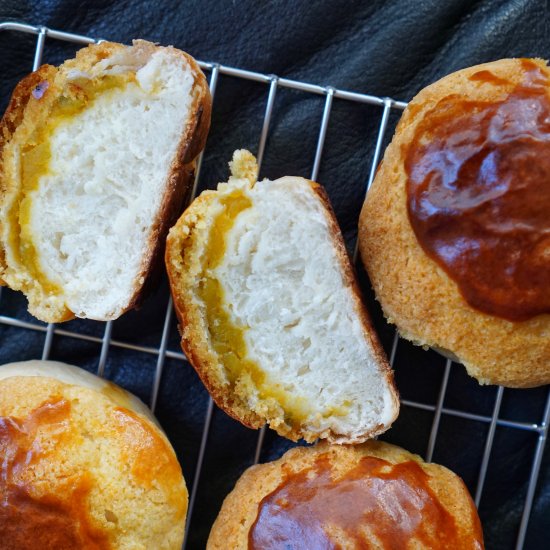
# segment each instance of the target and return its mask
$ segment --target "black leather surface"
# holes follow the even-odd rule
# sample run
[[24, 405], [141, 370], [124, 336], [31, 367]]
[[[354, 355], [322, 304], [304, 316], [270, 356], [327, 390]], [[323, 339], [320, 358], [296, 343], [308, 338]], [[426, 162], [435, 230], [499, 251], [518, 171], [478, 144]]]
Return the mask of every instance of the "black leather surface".
[[[141, 1], [50, 1], [34, 2], [6, 0], [0, 4], [0, 20], [15, 20], [123, 42], [138, 37], [178, 46], [200, 59], [361, 92], [407, 100], [422, 87], [455, 69], [508, 56], [550, 57], [548, 5], [545, 0], [429, 0], [289, 2]], [[327, 188], [351, 250], [354, 244], [357, 219], [370, 166], [381, 109], [334, 100], [319, 179]], [[514, 549], [538, 434], [498, 425], [480, 509], [488, 550]], [[226, 165], [234, 148], [247, 147], [256, 152], [267, 95], [267, 86], [222, 76], [215, 94], [212, 129], [204, 159], [200, 188], [211, 187], [228, 175]], [[215, 410], [190, 532], [189, 548], [202, 548], [222, 500], [242, 471], [252, 462], [257, 435]], [[324, 97], [279, 88], [261, 176], [311, 175]], [[160, 390], [157, 412], [178, 453], [190, 488], [193, 481], [208, 397], [192, 368], [178, 360], [167, 358]], [[460, 474], [474, 492], [489, 424], [443, 414], [433, 458]], [[396, 378], [402, 397], [431, 405], [437, 402], [445, 360], [401, 341], [396, 356]], [[159, 346], [167, 301], [166, 283], [140, 309], [114, 322], [113, 339], [153, 347]], [[154, 376], [156, 355], [111, 346], [105, 375], [148, 401]], [[15, 83], [32, 67], [34, 37], [6, 31], [0, 33], [0, 101], [3, 108]], [[459, 366], [453, 364], [444, 406], [485, 416], [492, 414], [496, 388], [480, 388]], [[398, 422], [383, 438], [422, 454], [426, 453], [433, 413], [404, 406]], [[531, 550], [548, 548], [548, 519], [550, 515], [550, 452], [543, 461], [525, 547]], [[44, 334], [0, 324], [0, 362], [41, 357]], [[505, 390], [500, 418], [525, 422], [540, 422], [544, 411], [547, 388], [522, 391]], [[56, 334], [50, 357], [96, 370], [101, 345]], [[23, 297], [4, 289], [0, 298], [0, 314], [34, 322], [26, 312]], [[48, 39], [43, 61], [57, 63], [74, 52], [76, 47]], [[390, 347], [394, 331], [382, 319], [363, 278], [363, 285], [386, 349]], [[275, 459], [292, 444], [267, 433], [261, 460]], [[98, 322], [72, 321], [61, 328], [101, 337], [105, 327]], [[177, 331], [173, 325], [167, 349], [179, 350]], [[386, 142], [399, 115], [393, 113]]]

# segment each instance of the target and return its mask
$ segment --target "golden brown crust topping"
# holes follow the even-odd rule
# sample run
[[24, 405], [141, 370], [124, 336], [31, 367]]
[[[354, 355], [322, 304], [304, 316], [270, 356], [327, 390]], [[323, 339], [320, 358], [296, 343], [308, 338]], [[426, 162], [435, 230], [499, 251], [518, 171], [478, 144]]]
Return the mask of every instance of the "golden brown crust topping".
[[212, 529], [206, 550], [244, 550], [311, 547], [335, 550], [346, 548], [418, 548], [483, 550], [483, 537], [480, 523], [474, 503], [460, 478], [442, 466], [424, 463], [419, 457], [395, 446], [379, 441], [371, 441], [360, 445], [346, 446], [319, 444], [313, 447], [299, 447], [291, 450], [278, 460], [249, 468], [226, 499]]
[[24, 418], [0, 417], [0, 454], [3, 458], [0, 468], [0, 537], [4, 550], [57, 550], [64, 549], [107, 550], [111, 548], [108, 536], [97, 527], [90, 515], [88, 495], [93, 482], [87, 471], [64, 479], [54, 494], [37, 494], [35, 485], [40, 484], [39, 473], [52, 451], [70, 432], [70, 403], [62, 398], [45, 402]]
[[354, 467], [341, 476], [335, 476], [328, 455], [318, 455], [312, 467], [285, 475], [282, 483], [259, 504], [257, 517], [249, 533], [249, 549], [254, 550], [269, 550], [284, 547], [300, 547], [306, 540], [313, 548], [330, 548], [338, 546], [339, 539], [345, 538], [346, 542], [362, 549], [377, 543], [379, 549], [405, 548], [412, 539], [426, 548], [475, 548], [482, 544], [481, 532], [476, 530], [462, 534], [457, 528], [454, 518], [443, 506], [429, 484], [429, 476], [416, 461], [407, 461], [395, 464], [373, 456], [363, 456]]
[[[399, 123], [394, 137], [385, 154], [362, 210], [359, 225], [359, 249], [370, 279], [388, 321], [397, 325], [400, 335], [417, 344], [447, 350], [466, 366], [468, 373], [483, 383], [499, 384], [511, 387], [530, 387], [550, 383], [550, 314], [541, 314], [522, 321], [513, 321], [481, 312], [467, 302], [454, 279], [421, 246], [409, 219], [407, 203], [407, 172], [405, 164], [407, 153], [427, 113], [433, 112], [439, 102], [452, 96], [461, 101], [492, 105], [502, 102], [526, 79], [523, 61], [516, 59], [504, 59], [458, 71], [425, 88], [410, 102]], [[545, 62], [541, 60], [530, 60], [545, 76], [550, 74]], [[438, 229], [444, 232], [446, 223]]]
[[404, 149], [407, 178], [408, 215], [416, 237], [426, 253], [439, 264], [457, 284], [463, 296], [471, 306], [487, 313], [515, 321], [525, 320], [543, 313], [550, 313], [550, 127], [550, 82], [546, 71], [532, 60], [524, 59], [520, 63], [525, 76], [517, 85], [486, 70], [476, 72], [468, 78], [479, 83], [490, 83], [512, 89], [504, 99], [496, 101], [473, 101], [455, 93], [442, 98], [418, 123], [413, 140]]
[[[23, 120], [25, 110], [32, 96], [32, 92], [39, 86], [46, 82], [49, 84], [53, 82], [57, 69], [50, 65], [43, 65], [36, 71], [28, 75], [18, 83], [13, 93], [7, 108], [0, 122], [0, 200], [6, 194], [6, 185], [4, 168], [3, 153], [4, 146], [11, 138], [17, 128]], [[6, 267], [5, 260], [5, 250], [0, 240], [0, 286], [5, 284], [2, 278], [2, 274]], [[2, 222], [0, 218], [0, 229]]]
[[117, 407], [112, 412], [115, 428], [119, 433], [123, 443], [122, 460], [130, 465], [130, 472], [138, 484], [148, 489], [154, 486], [160, 487], [166, 495], [166, 501], [178, 508], [178, 515], [183, 516], [185, 512], [185, 507], [178, 486], [182, 475], [180, 466], [175, 455], [166, 451], [166, 442], [152, 425], [146, 423], [135, 413], [125, 408]]
[[168, 550], [181, 548], [187, 504], [187, 491], [175, 454], [164, 434], [145, 416], [121, 406], [100, 391], [41, 376], [13, 376], [0, 380], [0, 457], [5, 457], [0, 463], [0, 547], [4, 550], [3, 540], [11, 540], [8, 550], [95, 550], [145, 548]]

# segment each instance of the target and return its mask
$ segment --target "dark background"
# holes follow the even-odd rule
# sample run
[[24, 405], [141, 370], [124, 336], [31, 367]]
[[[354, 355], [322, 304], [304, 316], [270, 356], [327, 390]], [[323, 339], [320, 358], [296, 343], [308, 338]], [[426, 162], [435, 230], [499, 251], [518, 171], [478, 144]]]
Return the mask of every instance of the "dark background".
[[[365, 2], [343, 1], [303, 2], [139, 1], [19, 1], [0, 2], [0, 20], [14, 20], [121, 42], [142, 38], [180, 47], [199, 59], [308, 82], [407, 101], [423, 86], [461, 67], [509, 56], [550, 57], [548, 4], [543, 0], [460, 1], [454, 0]], [[355, 243], [357, 219], [371, 163], [381, 108], [335, 99], [332, 110], [318, 180], [326, 186], [351, 251]], [[514, 549], [538, 434], [498, 425], [480, 509], [488, 549]], [[227, 162], [235, 148], [246, 147], [256, 152], [267, 98], [267, 85], [221, 76], [216, 90], [211, 131], [204, 159], [199, 188], [211, 187], [227, 177]], [[257, 435], [215, 409], [187, 548], [203, 548], [212, 522], [226, 493], [253, 459]], [[278, 89], [261, 176], [276, 177], [288, 174], [310, 176], [325, 97], [287, 89]], [[191, 367], [179, 359], [167, 357], [156, 412], [177, 450], [190, 489], [193, 481], [207, 404], [207, 395]], [[474, 493], [489, 424], [443, 413], [433, 459], [455, 470]], [[403, 398], [433, 406], [437, 402], [445, 360], [400, 340], [395, 361], [397, 383]], [[165, 280], [140, 311], [127, 314], [113, 324], [113, 339], [158, 349], [168, 299]], [[157, 356], [110, 346], [105, 375], [149, 401]], [[14, 85], [32, 66], [35, 37], [9, 31], [0, 32], [0, 102], [3, 109]], [[444, 407], [491, 417], [496, 393], [495, 387], [480, 388], [458, 364], [452, 367]], [[403, 405], [399, 420], [383, 438], [425, 455], [434, 413]], [[550, 453], [545, 454], [524, 548], [547, 549], [550, 506]], [[505, 390], [499, 418], [530, 423], [541, 423], [548, 388], [521, 391]], [[41, 357], [44, 333], [0, 324], [0, 362]], [[50, 357], [96, 370], [101, 345], [56, 333]], [[0, 296], [0, 315], [40, 324], [27, 315], [24, 298], [5, 289]], [[385, 324], [360, 269], [364, 290], [386, 349], [390, 348], [394, 330]], [[74, 54], [75, 46], [50, 39], [45, 43], [44, 62], [57, 63]], [[275, 459], [292, 444], [267, 433], [261, 457], [262, 461]], [[105, 327], [100, 323], [75, 321], [62, 325], [62, 329], [102, 337]], [[177, 330], [172, 322], [168, 351], [179, 351]], [[387, 142], [400, 112], [391, 114]]]

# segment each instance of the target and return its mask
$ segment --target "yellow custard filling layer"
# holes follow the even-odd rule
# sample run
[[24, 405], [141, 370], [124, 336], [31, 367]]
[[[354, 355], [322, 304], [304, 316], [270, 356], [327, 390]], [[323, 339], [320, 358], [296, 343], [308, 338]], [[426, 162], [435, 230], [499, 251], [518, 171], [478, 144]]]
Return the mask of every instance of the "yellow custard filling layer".
[[247, 348], [244, 336], [246, 328], [234, 324], [225, 306], [225, 295], [221, 284], [212, 274], [212, 270], [219, 266], [223, 258], [226, 248], [226, 236], [232, 227], [237, 216], [243, 211], [252, 206], [251, 200], [241, 192], [235, 191], [220, 200], [224, 207], [222, 211], [216, 217], [210, 230], [207, 248], [204, 255], [207, 259], [203, 266], [203, 274], [202, 281], [198, 289], [198, 293], [206, 308], [207, 323], [212, 345], [220, 357], [228, 373], [230, 381], [234, 383], [243, 373], [247, 373], [258, 388], [264, 381], [265, 375], [256, 363], [247, 358]]
[[[213, 274], [213, 270], [221, 264], [226, 250], [226, 237], [233, 226], [238, 215], [253, 205], [251, 201], [242, 191], [237, 190], [219, 200], [225, 208], [214, 219], [210, 232], [207, 246], [203, 256], [208, 260], [203, 264], [202, 281], [198, 289], [198, 295], [206, 307], [206, 316], [212, 346], [219, 356], [226, 370], [231, 384], [256, 388], [260, 399], [265, 400], [273, 399], [281, 405], [285, 412], [285, 422], [291, 426], [296, 426], [304, 422], [313, 412], [311, 406], [306, 399], [292, 395], [277, 383], [272, 381], [256, 362], [249, 357], [245, 336], [248, 327], [235, 324], [228, 310], [223, 287]], [[322, 417], [347, 414], [350, 403], [344, 403], [339, 406], [330, 408], [323, 412]]]
[[[32, 278], [39, 283], [45, 292], [58, 295], [61, 291], [59, 286], [48, 279], [41, 268], [39, 255], [34, 243], [31, 225], [32, 199], [31, 193], [38, 190], [41, 178], [50, 174], [51, 149], [50, 140], [55, 131], [63, 124], [72, 120], [87, 108], [101, 95], [124, 89], [129, 82], [135, 82], [135, 73], [126, 73], [121, 75], [107, 75], [90, 79], [81, 78], [70, 83], [61, 95], [51, 102], [48, 112], [44, 114], [42, 121], [34, 129], [21, 148], [20, 157], [20, 185], [18, 193], [8, 214], [11, 228], [10, 237], [10, 247], [19, 263], [24, 265]], [[31, 99], [31, 101], [40, 101], [43, 99]]]

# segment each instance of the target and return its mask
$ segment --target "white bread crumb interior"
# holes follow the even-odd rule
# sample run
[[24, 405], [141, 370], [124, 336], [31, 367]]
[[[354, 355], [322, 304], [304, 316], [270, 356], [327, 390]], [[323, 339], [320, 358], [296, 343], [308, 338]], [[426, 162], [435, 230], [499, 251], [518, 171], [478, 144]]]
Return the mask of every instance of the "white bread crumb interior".
[[90, 76], [136, 71], [136, 82], [130, 82], [122, 89], [114, 89], [101, 94], [82, 112], [58, 126], [50, 139], [52, 155], [49, 174], [42, 177], [38, 189], [32, 195], [31, 226], [42, 269], [47, 278], [62, 287], [66, 306], [78, 316], [99, 319], [117, 318], [127, 306], [134, 293], [135, 278], [148, 245], [152, 221], [161, 206], [167, 172], [176, 153], [192, 99], [193, 75], [183, 57], [171, 55], [168, 50], [159, 50], [147, 56], [135, 56], [132, 47], [95, 65], [92, 75], [79, 72], [67, 76], [81, 79]]
[[[248, 327], [245, 337], [250, 358], [260, 364], [273, 383], [281, 386], [288, 392], [302, 396], [313, 410], [304, 425], [308, 431], [318, 432], [351, 433], [359, 426], [391, 422], [393, 403], [377, 364], [356, 311], [352, 291], [344, 279], [323, 207], [307, 182], [299, 178], [285, 177], [274, 181], [261, 181], [246, 191], [254, 206], [239, 215], [227, 238], [227, 249], [223, 262], [213, 273], [223, 284], [226, 300], [235, 324]], [[332, 415], [324, 418], [324, 412], [345, 402], [353, 403], [346, 416]], [[251, 396], [250, 404], [253, 409], [257, 406], [257, 396]], [[240, 184], [228, 185], [228, 190]]]

